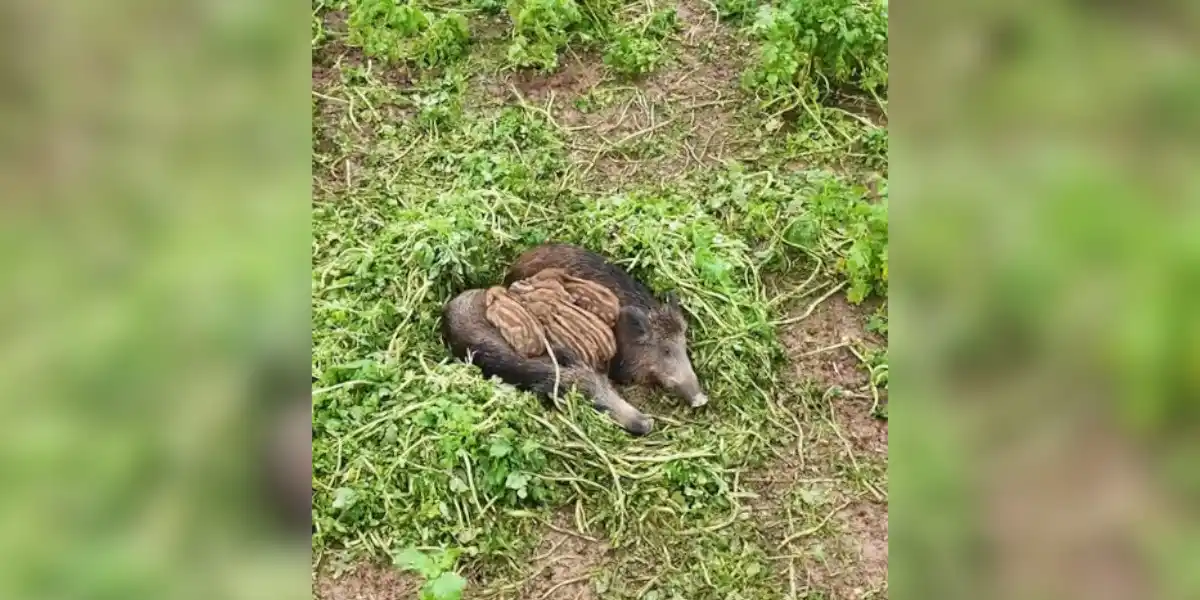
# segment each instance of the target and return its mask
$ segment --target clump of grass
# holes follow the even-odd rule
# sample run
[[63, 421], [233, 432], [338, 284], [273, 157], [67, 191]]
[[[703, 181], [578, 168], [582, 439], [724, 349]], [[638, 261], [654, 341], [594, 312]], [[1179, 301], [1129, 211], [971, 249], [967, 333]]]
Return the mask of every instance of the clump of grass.
[[510, 0], [507, 8], [513, 24], [513, 40], [508, 50], [508, 60], [515, 66], [537, 68], [548, 72], [558, 67], [558, 52], [566, 46], [572, 32], [583, 20], [583, 14], [575, 0]]
[[446, 142], [433, 149], [429, 162], [430, 168], [451, 178], [456, 186], [501, 189], [526, 199], [550, 199], [553, 195], [549, 184], [562, 175], [566, 169], [565, 144], [544, 119], [516, 108], [500, 110], [493, 118], [469, 121], [456, 131], [449, 133]]
[[481, 11], [486, 14], [491, 15], [498, 14], [504, 10], [505, 6], [505, 2], [502, 0], [470, 0], [469, 2], [470, 6]]
[[845, 278], [848, 299], [856, 304], [871, 295], [888, 296], [888, 192], [886, 182], [882, 182], [874, 194], [866, 187], [824, 171], [802, 172], [778, 178], [767, 178], [736, 167], [718, 175], [705, 192], [711, 207], [730, 224], [762, 244], [760, 252], [765, 268], [790, 269], [790, 255], [799, 253]]
[[667, 55], [665, 40], [679, 28], [675, 9], [669, 9], [651, 13], [642, 25], [631, 25], [617, 28], [605, 48], [603, 63], [622, 76], [631, 77], [645, 74], [657, 68], [666, 61]]
[[771, 103], [783, 102], [790, 104], [827, 99], [833, 93], [844, 90], [879, 96], [885, 94], [888, 81], [888, 10], [885, 0], [788, 0], [776, 6], [766, 4], [758, 10], [750, 32], [760, 43], [758, 59], [743, 76], [743, 86], [767, 99]]
[[470, 34], [466, 18], [460, 14], [452, 13], [431, 16], [414, 4], [392, 0], [353, 0], [349, 3], [348, 30], [349, 45], [361, 48], [365, 55], [398, 62], [410, 60], [425, 68], [448, 64], [466, 55], [469, 44]]
[[607, 45], [603, 58], [603, 62], [614, 71], [624, 76], [635, 76], [650, 72], [658, 66], [664, 58], [663, 48], [660, 42], [649, 38], [640, 36], [628, 30], [617, 31], [612, 41]]
[[799, 162], [812, 167], [819, 167], [853, 175], [871, 177], [875, 174], [886, 176], [888, 156], [888, 135], [886, 127], [842, 108], [803, 104], [779, 111], [764, 120], [760, 117], [746, 120], [742, 127], [751, 131], [757, 154], [755, 161], [762, 166], [785, 170]]
[[887, 129], [883, 127], [871, 127], [862, 132], [855, 142], [856, 148], [862, 156], [862, 163], [864, 167], [885, 177], [888, 172], [888, 142], [889, 138]]
[[741, 23], [752, 17], [759, 6], [759, 0], [716, 0], [715, 6], [721, 19], [737, 23]]
[[619, 0], [510, 0], [508, 9], [513, 25], [513, 38], [507, 53], [509, 64], [516, 67], [528, 67], [548, 72], [558, 68], [560, 53], [574, 41], [583, 46], [596, 46], [602, 51], [604, 63], [615, 72], [624, 76], [634, 76], [646, 73], [660, 66], [666, 58], [665, 39], [675, 31], [678, 25], [674, 10], [662, 10], [645, 13], [642, 17], [623, 23], [618, 18], [618, 12], [625, 3]]
[[367, 56], [383, 57], [392, 59], [401, 58], [400, 53], [410, 40], [429, 27], [429, 18], [422, 10], [408, 3], [398, 3], [392, 0], [359, 0], [351, 3], [348, 16], [349, 42], [352, 46], [360, 47]]
[[426, 580], [420, 591], [419, 600], [459, 600], [466, 585], [466, 580], [451, 569], [457, 557], [456, 552], [444, 552], [431, 556], [414, 548], [409, 548], [395, 557], [396, 564], [402, 568], [419, 574]]
[[415, 57], [419, 64], [427, 68], [450, 63], [466, 54], [470, 38], [470, 33], [467, 20], [462, 14], [449, 13], [434, 20], [422, 35], [414, 50]]

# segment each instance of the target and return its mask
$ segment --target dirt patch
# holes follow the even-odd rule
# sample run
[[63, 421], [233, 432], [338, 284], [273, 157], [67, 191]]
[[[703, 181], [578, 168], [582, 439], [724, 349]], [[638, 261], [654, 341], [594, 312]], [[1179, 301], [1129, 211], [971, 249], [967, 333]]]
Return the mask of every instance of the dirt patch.
[[558, 70], [550, 74], [544, 74], [531, 70], [522, 70], [512, 75], [512, 82], [526, 98], [542, 104], [554, 93], [559, 98], [572, 98], [580, 96], [601, 82], [605, 75], [605, 69], [598, 56], [584, 56], [565, 60]]
[[876, 503], [864, 502], [842, 515], [848, 533], [857, 544], [858, 564], [860, 569], [867, 578], [875, 583], [885, 582], [887, 578], [889, 545], [888, 540], [888, 514], [886, 506]]
[[821, 457], [822, 451], [816, 450], [805, 461], [794, 458], [781, 461], [765, 470], [765, 477], [749, 479], [759, 496], [751, 506], [764, 545], [779, 557], [774, 565], [781, 578], [797, 591], [797, 597], [822, 597], [831, 600], [858, 600], [862, 598], [886, 598], [888, 573], [888, 505], [856, 490], [852, 484], [829, 475], [834, 466]]
[[814, 588], [829, 590], [831, 599], [858, 599], [866, 596], [887, 598], [886, 590], [888, 575], [888, 515], [886, 505], [869, 502], [857, 502], [838, 512], [836, 516], [838, 535], [836, 539], [836, 548], [830, 560], [808, 566], [805, 573]]
[[797, 591], [797, 597], [822, 597], [831, 600], [858, 600], [862, 598], [886, 598], [888, 570], [888, 506], [865, 495], [856, 495], [845, 482], [821, 475], [830, 465], [810, 460], [806, 462], [795, 460], [783, 461], [767, 469], [766, 478], [754, 486], [759, 496], [751, 507], [765, 546], [778, 556], [775, 566], [780, 577]]
[[818, 389], [840, 388], [842, 393], [830, 396], [831, 419], [856, 450], [886, 459], [888, 448], [887, 423], [871, 413], [878, 392], [880, 406], [886, 404], [887, 390], [870, 390], [868, 370], [851, 348], [886, 346], [886, 340], [865, 328], [866, 317], [875, 309], [870, 303], [851, 305], [842, 294], [836, 294], [818, 305], [809, 316], [782, 331], [781, 336], [788, 353], [792, 376], [798, 381], [812, 384]]
[[741, 147], [738, 134], [737, 110], [745, 101], [744, 94], [737, 85], [749, 54], [746, 42], [735, 35], [734, 29], [718, 23], [715, 14], [704, 3], [691, 0], [675, 5], [681, 28], [674, 63], [631, 83], [637, 88], [632, 104], [624, 103], [586, 119], [588, 125], [598, 125], [596, 132], [608, 143], [638, 136], [635, 142], [645, 142], [641, 136], [657, 138], [663, 142], [657, 154], [649, 159], [630, 160], [626, 153], [603, 153], [596, 162], [597, 184], [609, 188], [682, 178], [693, 170], [709, 168], [728, 158], [740, 156]]
[[[836, 294], [815, 307], [807, 317], [783, 329], [781, 335], [792, 364], [788, 373], [798, 390], [794, 397], [785, 398], [785, 408], [794, 414], [801, 433], [794, 446], [781, 449], [776, 460], [748, 480], [759, 496], [751, 506], [764, 544], [779, 555], [775, 570], [799, 597], [820, 597], [837, 600], [887, 597], [888, 546], [888, 514], [886, 490], [887, 424], [871, 415], [872, 398], [869, 393], [867, 372], [847, 344], [877, 347], [887, 342], [865, 329], [865, 320], [875, 307], [851, 305], [842, 294]], [[827, 393], [832, 388], [840, 388], [841, 393]]]
[[696, 115], [695, 122], [702, 124], [706, 132], [720, 130], [731, 136], [736, 133], [731, 125], [732, 106], [745, 100], [737, 84], [751, 51], [748, 43], [737, 36], [732, 28], [718, 24], [714, 13], [695, 1], [678, 3], [677, 12], [683, 31], [677, 65], [648, 75], [643, 86], [653, 102], [686, 101], [686, 105]]
[[824, 387], [836, 386], [849, 390], [860, 389], [868, 383], [868, 374], [848, 345], [857, 342], [878, 346], [886, 344], [881, 338], [865, 329], [865, 321], [874, 308], [865, 304], [856, 306], [849, 303], [842, 294], [836, 294], [818, 305], [808, 317], [781, 331], [782, 342], [787, 349], [793, 374], [799, 381], [808, 381]]
[[734, 29], [718, 23], [714, 12], [703, 2], [690, 0], [675, 5], [682, 29], [673, 45], [673, 62], [645, 76], [626, 80], [610, 72], [597, 51], [564, 54], [559, 69], [549, 74], [526, 70], [479, 77], [474, 89], [484, 98], [514, 104], [518, 93], [526, 103], [547, 111], [567, 135], [571, 159], [578, 166], [575, 175], [597, 188], [612, 191], [633, 185], [681, 178], [693, 170], [710, 167], [738, 154], [737, 107], [746, 101], [737, 83], [749, 52], [745, 41], [739, 39]]
[[572, 530], [569, 517], [561, 514], [555, 521], [555, 528], [548, 529], [531, 560], [530, 576], [521, 587], [518, 597], [533, 600], [593, 600], [597, 597], [591, 584], [592, 575], [606, 560], [608, 546], [600, 541], [585, 537]]
[[887, 422], [871, 414], [872, 402], [856, 398], [839, 398], [832, 406], [835, 420], [842, 433], [850, 442], [856, 451], [868, 453], [886, 459], [888, 452], [888, 437]]
[[317, 70], [339, 77], [341, 70], [347, 67], [365, 68], [369, 67], [382, 80], [395, 87], [402, 88], [410, 86], [412, 82], [412, 73], [406, 64], [398, 63], [391, 63], [382, 59], [365, 56], [360, 48], [351, 46], [347, 43], [349, 35], [346, 12], [338, 10], [326, 12], [322, 18], [327, 37], [313, 53], [312, 60], [314, 67], [314, 89], [327, 89], [334, 82], [327, 76], [322, 76], [322, 86], [317, 87]]
[[313, 54], [312, 79], [313, 109], [313, 165], [315, 197], [335, 197], [362, 175], [360, 165], [369, 158], [362, 153], [376, 145], [381, 125], [400, 123], [412, 118], [416, 109], [401, 95], [414, 86], [408, 66], [365, 57], [359, 49], [345, 46], [344, 15], [336, 11], [324, 15], [330, 37]]
[[416, 597], [421, 584], [419, 580], [410, 574], [383, 565], [373, 564], [360, 564], [343, 573], [337, 575], [324, 571], [318, 575], [313, 585], [314, 598], [318, 600], [411, 600]]

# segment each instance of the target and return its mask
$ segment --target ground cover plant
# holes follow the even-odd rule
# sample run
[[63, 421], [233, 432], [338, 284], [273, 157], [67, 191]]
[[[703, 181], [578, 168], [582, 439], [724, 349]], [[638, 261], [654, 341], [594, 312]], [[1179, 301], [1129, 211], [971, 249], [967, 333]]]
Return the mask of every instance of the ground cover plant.
[[[813, 111], [790, 111], [761, 101], [745, 75], [763, 69], [759, 10], [796, 10], [764, 3], [690, 3], [542, 0], [407, 3], [321, 0], [313, 5], [313, 326], [314, 594], [347, 599], [365, 589], [394, 598], [779, 598], [781, 592], [828, 598], [886, 597], [887, 210], [885, 80], [867, 87], [858, 67], [824, 66], [859, 87], [813, 98]], [[546, 240], [572, 241], [611, 256], [657, 291], [675, 290], [689, 315], [692, 360], [713, 401], [701, 410], [685, 408], [665, 395], [633, 389], [625, 396], [657, 420], [653, 434], [633, 439], [573, 393], [551, 408], [450, 358], [438, 335], [440, 306], [461, 290], [493, 284], [519, 252]], [[848, 48], [827, 50], [822, 32], [807, 51], [860, 59], [886, 71], [886, 44], [839, 40]], [[845, 13], [866, 5], [829, 5]]]

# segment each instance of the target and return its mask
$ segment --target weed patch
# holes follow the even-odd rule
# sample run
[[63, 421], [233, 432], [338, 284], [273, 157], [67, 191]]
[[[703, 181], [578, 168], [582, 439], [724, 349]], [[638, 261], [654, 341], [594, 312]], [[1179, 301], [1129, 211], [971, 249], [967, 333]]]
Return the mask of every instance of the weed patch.
[[870, 189], [822, 171], [803, 172], [776, 178], [764, 172], [750, 173], [737, 167], [717, 176], [706, 193], [711, 209], [724, 218], [729, 227], [743, 231], [761, 244], [759, 252], [766, 268], [790, 270], [797, 253], [812, 260], [845, 278], [850, 302], [858, 303], [871, 295], [887, 296], [888, 252], [887, 186], [884, 182], [873, 195]]
[[365, 55], [395, 62], [411, 60], [424, 67], [432, 67], [451, 63], [465, 55], [471, 37], [466, 18], [459, 13], [430, 14], [415, 4], [390, 0], [349, 0], [348, 41], [351, 46], [361, 48]]
[[572, 33], [583, 20], [583, 14], [575, 0], [512, 0], [507, 7], [513, 24], [513, 41], [508, 50], [508, 58], [513, 65], [524, 67], [534, 67], [547, 72], [558, 67], [558, 52], [566, 46]]
[[658, 68], [667, 59], [666, 39], [680, 29], [675, 10], [660, 10], [649, 15], [641, 25], [632, 25], [619, 28], [607, 45], [603, 58], [603, 63], [618, 74], [628, 77], [642, 75]]
[[760, 44], [757, 61], [743, 77], [743, 86], [764, 98], [768, 104], [782, 103], [789, 105], [827, 100], [835, 91], [848, 90], [875, 95], [886, 94], [888, 68], [887, 59], [887, 6], [885, 0], [788, 0], [776, 6], [766, 4], [757, 10], [750, 31]]

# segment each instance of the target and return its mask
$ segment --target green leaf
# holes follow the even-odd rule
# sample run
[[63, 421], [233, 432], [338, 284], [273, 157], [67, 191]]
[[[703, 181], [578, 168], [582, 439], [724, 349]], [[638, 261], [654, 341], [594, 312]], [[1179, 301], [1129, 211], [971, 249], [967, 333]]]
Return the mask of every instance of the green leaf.
[[466, 585], [466, 580], [455, 572], [449, 571], [443, 573], [433, 580], [426, 584], [425, 588], [428, 594], [435, 600], [460, 600]]
[[489, 450], [489, 455], [494, 458], [498, 458], [506, 456], [512, 452], [513, 448], [511, 444], [506, 440], [502, 439], [498, 439], [493, 441]]
[[357, 495], [353, 489], [343, 487], [336, 489], [335, 496], [331, 507], [335, 510], [344, 510], [353, 506]]
[[408, 547], [394, 557], [394, 564], [402, 569], [414, 571], [420, 573], [424, 576], [428, 577], [430, 573], [436, 570], [436, 566], [430, 557], [413, 547]]
[[529, 475], [521, 473], [510, 473], [506, 480], [505, 485], [508, 489], [521, 490], [525, 488], [530, 479]]

